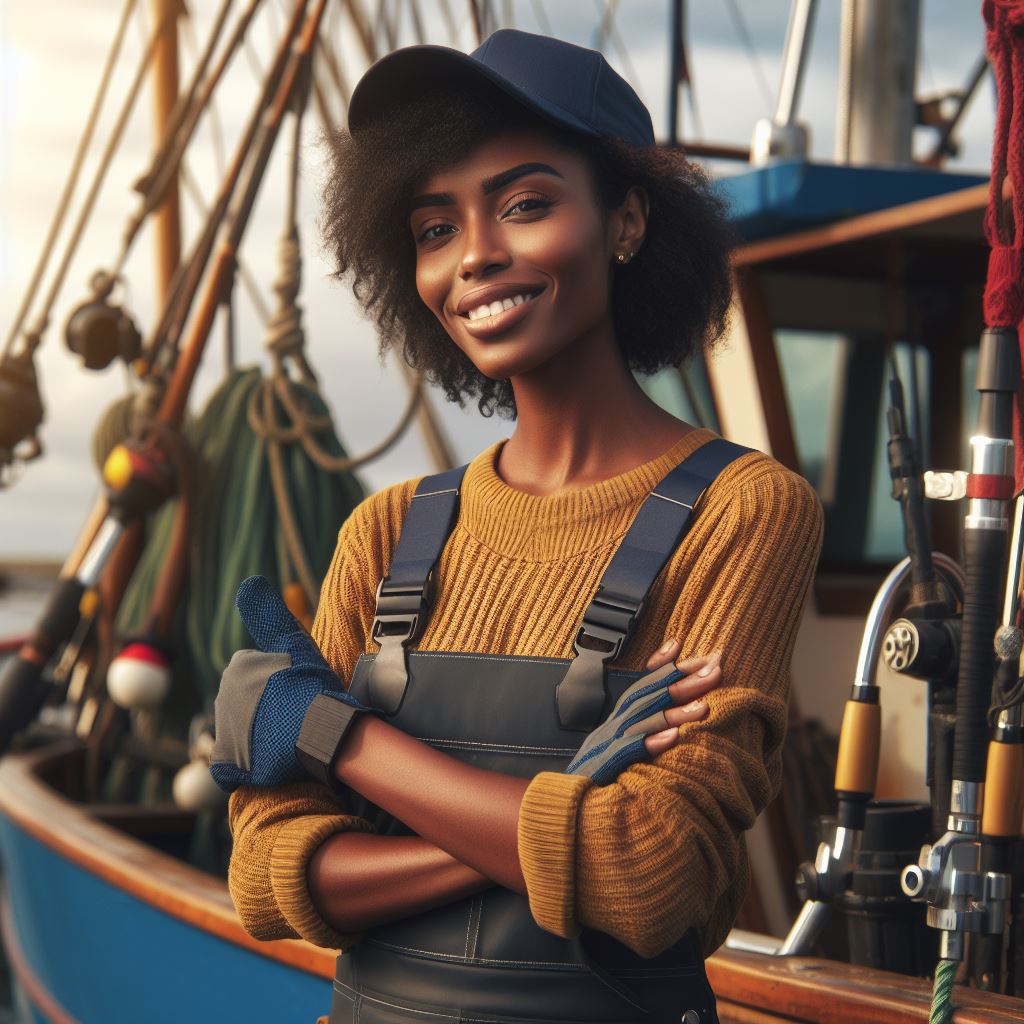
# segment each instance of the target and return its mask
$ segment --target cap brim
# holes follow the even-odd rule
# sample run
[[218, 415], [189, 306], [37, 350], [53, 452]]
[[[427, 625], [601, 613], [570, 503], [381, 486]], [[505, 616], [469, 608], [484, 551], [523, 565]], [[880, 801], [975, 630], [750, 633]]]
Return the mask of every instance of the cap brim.
[[369, 123], [421, 95], [429, 85], [443, 82], [464, 83], [471, 86], [486, 82], [496, 87], [531, 111], [551, 122], [567, 129], [591, 136], [599, 135], [595, 128], [549, 101], [531, 95], [487, 66], [459, 50], [435, 45], [423, 44], [396, 50], [377, 61], [362, 77], [351, 96], [348, 113], [349, 130], [354, 135]]

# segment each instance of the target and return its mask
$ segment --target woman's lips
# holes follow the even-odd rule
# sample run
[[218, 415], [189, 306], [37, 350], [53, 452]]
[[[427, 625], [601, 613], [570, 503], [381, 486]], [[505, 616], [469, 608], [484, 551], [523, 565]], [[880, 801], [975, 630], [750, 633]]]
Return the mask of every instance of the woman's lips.
[[528, 297], [520, 304], [491, 315], [474, 319], [460, 315], [464, 329], [474, 337], [481, 339], [488, 339], [501, 335], [519, 324], [523, 319], [529, 315], [541, 292]]

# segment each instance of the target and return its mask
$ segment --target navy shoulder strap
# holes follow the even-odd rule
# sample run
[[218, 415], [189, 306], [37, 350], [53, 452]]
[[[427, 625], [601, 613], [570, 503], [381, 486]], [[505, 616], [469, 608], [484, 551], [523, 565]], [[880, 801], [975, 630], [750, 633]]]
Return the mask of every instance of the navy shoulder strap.
[[[605, 666], [620, 654], [642, 612], [647, 593], [691, 523], [700, 496], [726, 465], [750, 449], [719, 438], [702, 445], [662, 479], [640, 508], [622, 542], [612, 558], [583, 617], [573, 645], [576, 655], [555, 694], [561, 727], [589, 731], [597, 724], [605, 702]], [[379, 584], [371, 638], [380, 645], [368, 681], [370, 704], [386, 714], [394, 714], [401, 704], [408, 680], [406, 647], [423, 633], [433, 600], [432, 573], [457, 519], [460, 488], [467, 465], [420, 480], [408, 509], [387, 575]]]
[[752, 449], [718, 438], [703, 444], [662, 479], [642, 505], [601, 578], [596, 593], [585, 612], [573, 644], [576, 655], [555, 694], [561, 727], [590, 732], [598, 723], [606, 700], [605, 665], [619, 656], [642, 612], [649, 590], [691, 524], [701, 495], [727, 465]]
[[372, 639], [380, 645], [368, 682], [370, 704], [387, 714], [395, 714], [402, 701], [407, 683], [406, 646], [422, 634], [432, 603], [433, 570], [457, 519], [460, 490], [467, 465], [423, 478], [417, 486], [404, 520], [387, 575], [378, 585], [375, 615], [372, 626]]

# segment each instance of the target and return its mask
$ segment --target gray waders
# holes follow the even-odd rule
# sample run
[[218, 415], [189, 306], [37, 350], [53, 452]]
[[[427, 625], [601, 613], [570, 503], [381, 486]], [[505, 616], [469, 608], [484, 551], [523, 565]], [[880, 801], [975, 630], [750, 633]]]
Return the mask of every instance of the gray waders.
[[[382, 650], [359, 658], [350, 689], [359, 700], [385, 711], [391, 724], [467, 763], [528, 779], [542, 771], [563, 771], [588, 733], [603, 720], [622, 691], [643, 673], [605, 669], [621, 652], [641, 613], [648, 590], [689, 526], [698, 498], [725, 465], [749, 450], [717, 438], [699, 448], [664, 478], [645, 501], [608, 566], [575, 638], [573, 659], [406, 650], [422, 632], [432, 602], [431, 583], [434, 568], [457, 517], [459, 490], [465, 467], [423, 479], [415, 492], [386, 578], [380, 584], [372, 635]], [[692, 931], [656, 958], [644, 959], [608, 935], [586, 929], [578, 939], [564, 940], [538, 927], [524, 897], [497, 886], [471, 898], [370, 930], [354, 948], [339, 957], [329, 1024], [383, 1024], [496, 1022], [582, 1024], [716, 1024], [717, 1017], [697, 938]], [[380, 834], [408, 834], [403, 825], [353, 793], [352, 811], [371, 820]]]

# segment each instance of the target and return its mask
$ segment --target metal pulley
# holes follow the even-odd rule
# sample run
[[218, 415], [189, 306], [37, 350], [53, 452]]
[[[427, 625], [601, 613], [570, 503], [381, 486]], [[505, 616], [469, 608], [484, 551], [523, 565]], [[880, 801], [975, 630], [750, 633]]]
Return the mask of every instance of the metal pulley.
[[71, 352], [82, 357], [86, 368], [94, 370], [105, 369], [115, 358], [120, 357], [129, 365], [141, 354], [141, 336], [133, 321], [123, 307], [111, 301], [111, 294], [118, 279], [102, 271], [96, 271], [90, 282], [92, 295], [71, 312], [65, 328], [65, 341]]
[[41, 454], [41, 446], [36, 436], [36, 431], [43, 421], [44, 413], [31, 347], [27, 347], [17, 354], [10, 352], [0, 360], [0, 469], [17, 459], [26, 461]]

